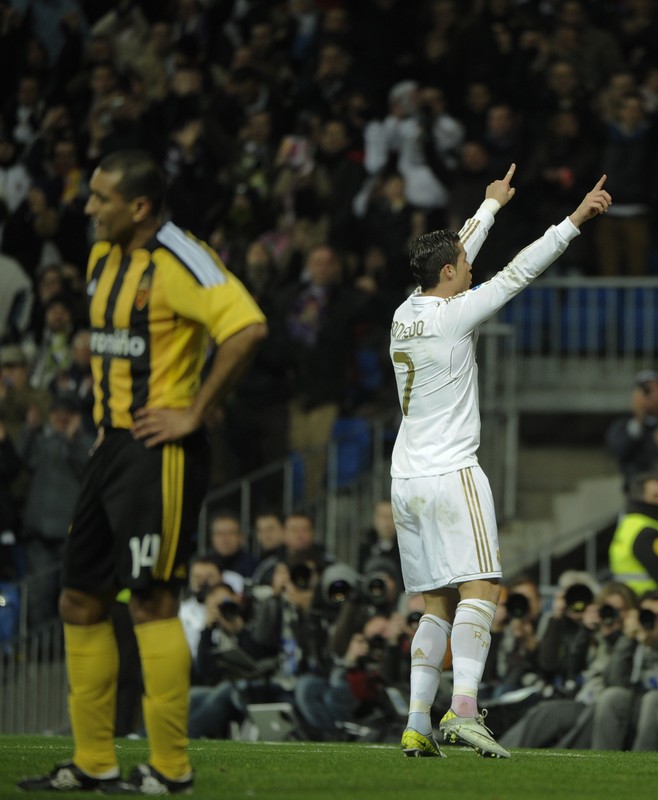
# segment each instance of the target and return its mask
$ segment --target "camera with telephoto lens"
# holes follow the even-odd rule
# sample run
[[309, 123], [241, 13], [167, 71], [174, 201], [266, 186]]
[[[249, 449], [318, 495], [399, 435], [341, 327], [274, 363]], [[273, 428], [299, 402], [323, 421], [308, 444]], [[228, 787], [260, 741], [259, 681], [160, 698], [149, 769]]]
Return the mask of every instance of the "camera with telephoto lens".
[[641, 608], [639, 611], [639, 622], [642, 628], [646, 631], [650, 631], [654, 628], [656, 620], [656, 614], [648, 608]]
[[313, 571], [307, 564], [303, 563], [293, 565], [289, 569], [290, 578], [292, 583], [296, 588], [304, 591], [310, 589], [311, 587]]
[[582, 613], [588, 605], [592, 603], [594, 595], [591, 589], [586, 584], [572, 584], [565, 592], [564, 598], [568, 609], [573, 612]]
[[204, 603], [209, 592], [213, 588], [214, 588], [212, 584], [206, 582], [206, 583], [201, 584], [194, 596], [198, 603], [202, 604]]
[[530, 609], [530, 604], [528, 598], [524, 595], [520, 593], [511, 593], [507, 599], [506, 606], [509, 617], [516, 619], [521, 619], [527, 615]]
[[603, 604], [599, 609], [599, 616], [602, 623], [606, 625], [611, 625], [620, 618], [620, 613], [618, 609], [609, 604]]
[[418, 611], [413, 611], [408, 614], [406, 621], [407, 625], [411, 627], [414, 627], [418, 625], [422, 616], [422, 612]]
[[321, 588], [323, 601], [331, 607], [337, 607], [348, 601], [383, 606], [388, 604], [388, 575], [380, 571], [374, 571], [364, 575], [360, 575], [347, 564], [335, 563], [326, 568], [322, 576]]
[[218, 604], [218, 609], [220, 613], [227, 622], [231, 622], [242, 616], [242, 611], [240, 606], [237, 602], [227, 599]]
[[364, 600], [378, 606], [388, 604], [388, 577], [386, 573], [380, 572], [374, 572], [363, 577], [363, 588]]

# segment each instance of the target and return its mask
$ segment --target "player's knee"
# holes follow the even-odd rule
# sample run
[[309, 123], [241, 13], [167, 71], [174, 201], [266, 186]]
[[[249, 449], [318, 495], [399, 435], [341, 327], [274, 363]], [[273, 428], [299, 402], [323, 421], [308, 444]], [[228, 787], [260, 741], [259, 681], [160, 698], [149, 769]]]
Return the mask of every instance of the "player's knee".
[[144, 590], [132, 590], [130, 602], [130, 612], [134, 624], [139, 624], [171, 618], [177, 616], [178, 610], [178, 598], [175, 592], [164, 587], [154, 587]]
[[61, 593], [59, 600], [59, 614], [64, 623], [86, 626], [96, 624], [107, 618], [109, 609], [108, 604], [101, 598], [76, 590], [64, 588]]

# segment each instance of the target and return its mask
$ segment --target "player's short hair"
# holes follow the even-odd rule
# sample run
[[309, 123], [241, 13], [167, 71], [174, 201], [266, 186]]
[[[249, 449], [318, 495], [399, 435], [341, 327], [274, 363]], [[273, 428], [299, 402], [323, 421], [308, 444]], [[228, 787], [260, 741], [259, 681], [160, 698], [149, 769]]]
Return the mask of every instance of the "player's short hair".
[[424, 234], [412, 240], [409, 245], [409, 251], [412, 275], [419, 285], [422, 291], [426, 291], [437, 286], [439, 282], [441, 270], [446, 263], [455, 264], [458, 258], [459, 252], [458, 246], [459, 236], [457, 232], [443, 229]]
[[162, 211], [164, 204], [166, 185], [164, 174], [159, 166], [148, 152], [137, 150], [124, 150], [112, 153], [106, 156], [100, 161], [98, 168], [105, 172], [121, 173], [121, 178], [117, 184], [116, 189], [126, 200], [131, 201], [138, 197], [146, 197], [151, 203], [153, 216], [158, 216]]

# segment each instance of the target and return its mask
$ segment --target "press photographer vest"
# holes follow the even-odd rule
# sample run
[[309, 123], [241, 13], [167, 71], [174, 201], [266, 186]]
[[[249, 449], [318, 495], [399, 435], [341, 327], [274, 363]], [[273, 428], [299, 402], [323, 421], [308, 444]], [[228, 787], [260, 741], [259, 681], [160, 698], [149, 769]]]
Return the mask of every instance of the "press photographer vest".
[[641, 562], [636, 559], [633, 553], [633, 545], [639, 533], [646, 528], [654, 529], [658, 533], [658, 520], [640, 513], [633, 513], [625, 516], [616, 529], [609, 550], [609, 564], [613, 579], [625, 583], [640, 597], [644, 592], [658, 588], [658, 584], [647, 574]]

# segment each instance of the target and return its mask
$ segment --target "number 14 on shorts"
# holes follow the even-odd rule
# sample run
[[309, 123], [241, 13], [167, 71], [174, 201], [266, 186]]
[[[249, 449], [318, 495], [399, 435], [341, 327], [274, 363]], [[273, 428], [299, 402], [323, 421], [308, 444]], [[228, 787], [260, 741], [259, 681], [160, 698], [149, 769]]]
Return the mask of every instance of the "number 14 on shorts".
[[144, 568], [151, 569], [157, 562], [160, 551], [161, 535], [154, 533], [149, 533], [141, 537], [132, 537], [129, 541], [132, 558], [132, 578], [137, 579]]

